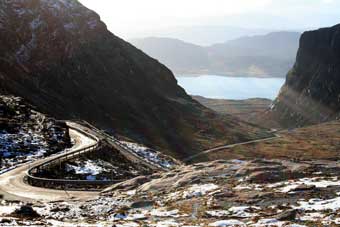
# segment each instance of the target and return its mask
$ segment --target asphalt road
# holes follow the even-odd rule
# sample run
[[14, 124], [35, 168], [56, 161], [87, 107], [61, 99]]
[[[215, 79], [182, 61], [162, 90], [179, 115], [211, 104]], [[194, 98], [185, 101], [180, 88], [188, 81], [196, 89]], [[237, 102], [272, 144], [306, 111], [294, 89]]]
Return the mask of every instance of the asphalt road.
[[[68, 200], [85, 200], [92, 199], [97, 197], [99, 193], [98, 192], [76, 191], [68, 191], [48, 189], [38, 187], [34, 187], [29, 185], [24, 182], [24, 178], [27, 171], [31, 166], [40, 164], [65, 153], [60, 154], [41, 159], [31, 163], [22, 165], [22, 166], [0, 175], [0, 194], [2, 193], [6, 199], [15, 200], [29, 201], [36, 200], [45, 201]], [[74, 140], [75, 144], [72, 148], [64, 152], [71, 152], [76, 149], [84, 148], [95, 144], [96, 141], [70, 128], [70, 137]]]

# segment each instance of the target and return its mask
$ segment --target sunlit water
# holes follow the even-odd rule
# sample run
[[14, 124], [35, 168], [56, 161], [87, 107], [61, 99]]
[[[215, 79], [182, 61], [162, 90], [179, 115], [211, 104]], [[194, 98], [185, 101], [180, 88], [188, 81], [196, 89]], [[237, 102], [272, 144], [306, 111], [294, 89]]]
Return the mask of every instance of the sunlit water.
[[277, 95], [285, 80], [284, 78], [266, 78], [232, 77], [227, 77], [211, 75], [203, 75], [205, 76], [185, 77], [177, 76], [178, 83], [186, 90], [188, 94], [193, 95], [198, 95], [209, 98], [226, 99], [235, 99], [262, 98], [274, 99]]

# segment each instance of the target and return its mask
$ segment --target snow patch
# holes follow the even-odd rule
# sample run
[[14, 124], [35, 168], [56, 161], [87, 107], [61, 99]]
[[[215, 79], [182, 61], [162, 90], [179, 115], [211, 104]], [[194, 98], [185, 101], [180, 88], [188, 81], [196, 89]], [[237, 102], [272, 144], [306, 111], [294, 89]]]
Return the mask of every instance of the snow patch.
[[198, 197], [203, 196], [210, 192], [217, 190], [219, 187], [218, 185], [214, 184], [209, 184], [197, 185], [198, 184], [191, 186], [189, 189], [183, 192], [182, 198], [186, 199], [194, 197]]
[[139, 144], [124, 141], [120, 141], [120, 144], [129, 149], [133, 151], [134, 153], [150, 162], [151, 162], [164, 168], [172, 169], [175, 165], [175, 163], [171, 160], [160, 153], [156, 151]]
[[228, 220], [225, 220], [217, 221], [213, 223], [209, 224], [209, 226], [223, 227], [232, 226], [246, 226], [245, 223], [242, 222], [238, 220], [232, 219]]

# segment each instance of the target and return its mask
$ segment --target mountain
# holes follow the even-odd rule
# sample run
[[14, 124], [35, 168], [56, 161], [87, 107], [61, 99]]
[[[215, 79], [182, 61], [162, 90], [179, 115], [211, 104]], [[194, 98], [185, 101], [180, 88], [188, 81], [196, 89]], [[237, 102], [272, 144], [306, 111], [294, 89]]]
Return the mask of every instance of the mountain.
[[175, 39], [163, 38], [153, 38], [137, 39], [131, 40], [131, 43], [166, 65], [177, 74], [214, 74], [230, 76], [282, 77], [284, 77], [286, 73], [293, 65], [298, 47], [298, 41], [301, 33], [296, 32], [276, 32], [265, 35], [243, 37], [238, 39], [206, 47], [198, 46]]
[[166, 152], [178, 157], [182, 157], [207, 147], [249, 139], [257, 129], [244, 123], [240, 122], [229, 116], [220, 116], [216, 113], [204, 107], [187, 95], [183, 89], [177, 85], [177, 81], [169, 69], [126, 42], [112, 34], [96, 13], [86, 8], [77, 1], [73, 0], [12, 0], [14, 1], [0, 1], [0, 90], [7, 93], [23, 97], [43, 112], [60, 119], [80, 119], [85, 120], [104, 130], [131, 138], [150, 147]]
[[[220, 43], [235, 39], [249, 35], [263, 35], [273, 31], [273, 29], [244, 28], [240, 27], [230, 26], [178, 26], [176, 27], [169, 27], [165, 29], [152, 30], [148, 31], [143, 31], [131, 33], [126, 37], [131, 38], [137, 38], [139, 39], [152, 36], [161, 37], [167, 37], [173, 39], [177, 39], [182, 40], [185, 42], [192, 43], [196, 45], [204, 46], [208, 46], [212, 45], [216, 43]], [[249, 23], [249, 21], [246, 23], [245, 24]]]
[[208, 48], [209, 55], [211, 56], [211, 67], [216, 74], [238, 75], [255, 76], [268, 76], [283, 77], [292, 66], [294, 62], [296, 55], [300, 33], [296, 32], [276, 32], [265, 35], [239, 38], [239, 39], [220, 44], [214, 45]]
[[269, 114], [281, 124], [285, 127], [291, 127], [302, 126], [326, 121], [339, 118], [340, 109], [340, 25], [328, 28], [324, 28], [314, 31], [310, 31], [306, 32], [302, 35], [295, 65], [290, 71], [287, 76], [286, 82], [282, 88], [279, 95], [275, 101]]

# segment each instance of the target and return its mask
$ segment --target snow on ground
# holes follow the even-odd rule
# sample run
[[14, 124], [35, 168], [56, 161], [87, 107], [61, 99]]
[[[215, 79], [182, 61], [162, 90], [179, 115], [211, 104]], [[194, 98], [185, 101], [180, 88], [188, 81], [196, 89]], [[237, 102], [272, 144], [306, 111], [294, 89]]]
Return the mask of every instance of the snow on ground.
[[307, 211], [320, 211], [331, 210], [335, 211], [340, 209], [340, 197], [337, 197], [332, 199], [326, 200], [318, 199], [318, 198], [307, 200], [309, 201], [299, 201], [298, 203], [299, 205], [294, 207], [294, 208]]
[[167, 196], [167, 199], [168, 201], [180, 199], [189, 199], [195, 197], [200, 197], [212, 192], [216, 191], [219, 187], [218, 185], [212, 184], [204, 184], [202, 185], [194, 184], [186, 190], [182, 191], [179, 191], [171, 193]]
[[234, 226], [246, 226], [245, 223], [242, 222], [238, 220], [232, 219], [228, 220], [225, 220], [217, 221], [213, 223], [209, 224], [209, 226], [221, 227]]
[[260, 208], [254, 207], [245, 206], [242, 206], [238, 207], [232, 207], [228, 210], [232, 215], [232, 216], [240, 218], [248, 218], [258, 216], [254, 211], [259, 210], [260, 210]]
[[104, 172], [110, 172], [110, 170], [103, 167], [104, 166], [106, 165], [113, 166], [109, 163], [105, 162], [101, 160], [97, 161], [90, 160], [82, 161], [78, 161], [78, 160], [74, 162], [78, 165], [76, 165], [66, 164], [66, 170], [69, 171], [73, 171], [77, 174], [84, 175], [88, 175], [95, 176], [100, 174]]
[[176, 165], [176, 163], [172, 160], [159, 152], [156, 151], [139, 144], [135, 143], [128, 142], [124, 141], [120, 141], [121, 144], [126, 147], [133, 151], [136, 154], [140, 156], [148, 161], [158, 165], [164, 168], [170, 169], [175, 167]]
[[[339, 177], [332, 177], [327, 179], [319, 177], [316, 177], [312, 178], [302, 178], [295, 181], [293, 180], [288, 181], [284, 182], [280, 182], [275, 184], [267, 185], [267, 187], [276, 188], [278, 189], [276, 190], [284, 193], [287, 193], [292, 191], [301, 185], [307, 185], [314, 186], [318, 188], [325, 188], [329, 186], [340, 186], [340, 182], [338, 178]], [[281, 187], [279, 188], [276, 187]]]
[[261, 219], [256, 223], [251, 225], [251, 226], [256, 227], [281, 227], [286, 226], [287, 223], [283, 221], [280, 221], [276, 219]]
[[206, 215], [207, 214], [212, 217], [225, 217], [231, 214], [230, 213], [228, 210], [212, 210], [210, 211], [206, 211]]
[[[16, 167], [20, 164], [35, 160], [44, 156], [48, 148], [48, 145], [45, 140], [44, 137], [29, 130], [28, 132], [22, 131], [16, 134], [12, 134], [5, 131], [0, 132], [0, 154], [2, 157], [2, 164], [0, 168], [0, 174], [5, 172]], [[29, 147], [29, 151], [25, 150]]]

